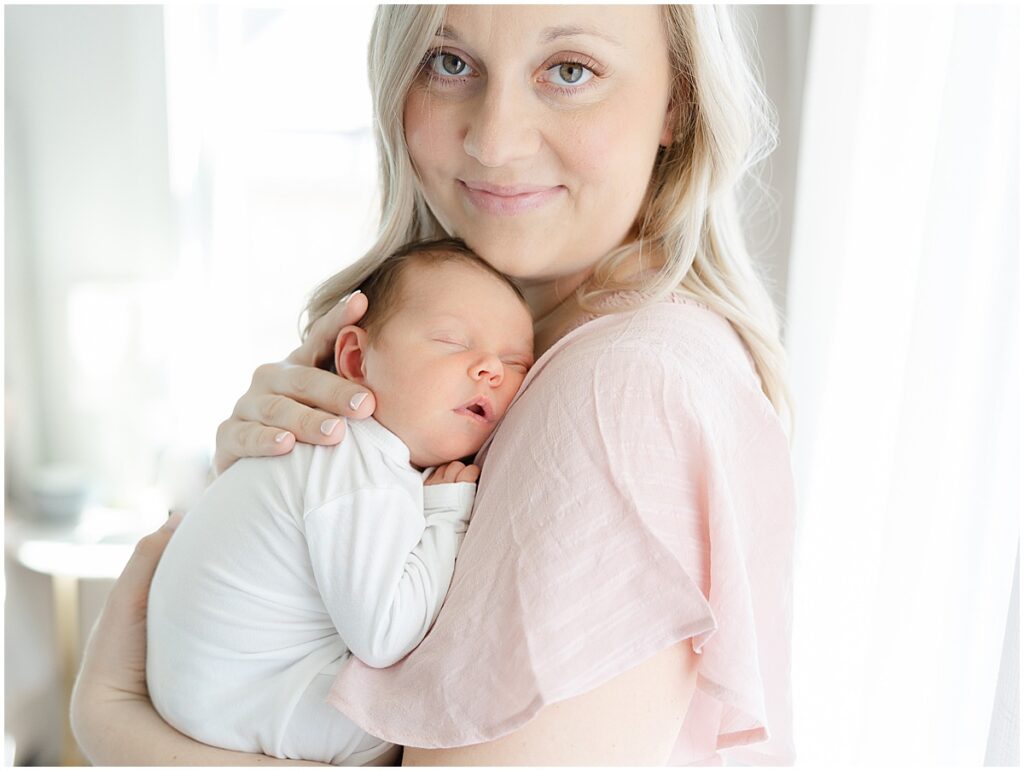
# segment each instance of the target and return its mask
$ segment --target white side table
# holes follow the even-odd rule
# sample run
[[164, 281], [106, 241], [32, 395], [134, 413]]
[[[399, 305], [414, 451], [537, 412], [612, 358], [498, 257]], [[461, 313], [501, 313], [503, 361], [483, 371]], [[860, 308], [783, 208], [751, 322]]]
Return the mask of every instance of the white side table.
[[116, 579], [133, 553], [135, 543], [143, 536], [159, 527], [167, 513], [151, 512], [143, 514], [99, 507], [87, 508], [78, 520], [70, 523], [52, 523], [36, 518], [30, 518], [7, 502], [5, 506], [5, 548], [8, 555], [22, 566], [51, 577], [54, 601], [55, 623], [63, 699], [61, 762], [65, 767], [85, 764], [72, 735], [69, 720], [70, 699], [78, 667], [79, 633], [79, 581], [83, 579]]

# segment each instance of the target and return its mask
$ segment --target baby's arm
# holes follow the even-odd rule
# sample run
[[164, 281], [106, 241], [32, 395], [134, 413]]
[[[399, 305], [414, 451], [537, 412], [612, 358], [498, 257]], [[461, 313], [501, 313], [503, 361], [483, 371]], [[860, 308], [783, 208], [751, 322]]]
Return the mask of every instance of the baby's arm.
[[476, 485], [478, 470], [475, 465], [446, 472], [450, 465], [438, 469], [423, 488], [424, 507], [422, 512], [405, 491], [395, 488], [360, 490], [308, 512], [305, 517], [306, 536], [318, 588], [334, 624], [349, 650], [369, 666], [388, 667], [402, 658], [421, 642], [437, 615], [452, 578], [456, 555], [468, 526]]

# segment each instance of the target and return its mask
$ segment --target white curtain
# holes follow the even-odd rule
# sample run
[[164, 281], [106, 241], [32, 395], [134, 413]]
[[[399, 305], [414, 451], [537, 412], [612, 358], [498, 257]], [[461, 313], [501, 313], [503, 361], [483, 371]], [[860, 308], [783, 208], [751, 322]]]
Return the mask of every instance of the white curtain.
[[[1007, 621], [1019, 537], [1018, 102], [1019, 17], [1015, 6], [816, 6], [812, 24], [799, 163], [786, 330], [798, 416], [794, 447], [799, 500], [794, 643], [795, 712], [799, 763], [981, 764], [984, 762], [1004, 645]], [[1017, 762], [1016, 746], [990, 749], [989, 762]]]

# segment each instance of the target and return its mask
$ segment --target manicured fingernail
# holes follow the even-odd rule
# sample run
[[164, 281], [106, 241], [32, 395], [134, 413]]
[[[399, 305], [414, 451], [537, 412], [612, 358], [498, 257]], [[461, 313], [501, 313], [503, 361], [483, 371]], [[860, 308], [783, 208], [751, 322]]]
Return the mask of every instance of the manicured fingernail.
[[321, 425], [320, 428], [321, 433], [329, 436], [333, 431], [340, 421], [336, 418], [334, 418], [325, 420]]
[[168, 518], [162, 526], [162, 529], [173, 531], [178, 527], [184, 516], [183, 512], [174, 512], [169, 514]]
[[357, 410], [367, 397], [369, 393], [362, 392], [353, 396], [350, 401], [350, 406], [352, 410]]
[[291, 433], [287, 431], [283, 431], [279, 433], [274, 437], [274, 443], [281, 443], [285, 441]]
[[339, 304], [345, 305], [357, 294], [361, 293], [361, 290], [357, 289], [347, 295], [346, 295], [339, 300]]

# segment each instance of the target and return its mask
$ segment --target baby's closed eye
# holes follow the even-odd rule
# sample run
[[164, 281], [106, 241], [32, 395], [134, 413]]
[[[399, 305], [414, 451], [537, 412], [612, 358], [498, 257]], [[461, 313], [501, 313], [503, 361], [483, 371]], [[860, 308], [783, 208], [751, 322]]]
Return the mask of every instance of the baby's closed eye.
[[468, 344], [464, 341], [452, 338], [438, 338], [434, 341], [441, 343], [449, 345], [456, 346], [464, 348], [468, 348]]

